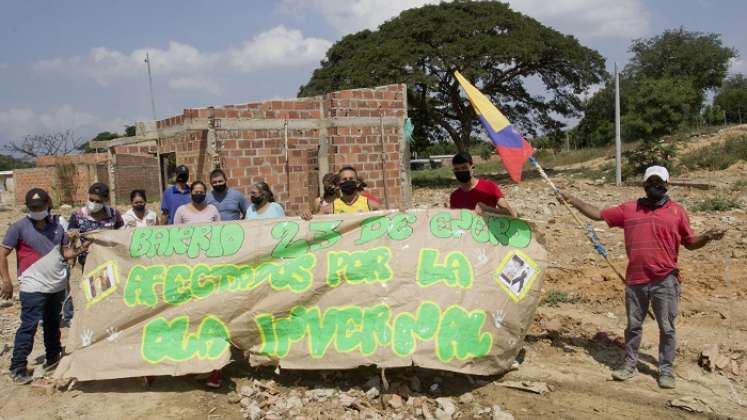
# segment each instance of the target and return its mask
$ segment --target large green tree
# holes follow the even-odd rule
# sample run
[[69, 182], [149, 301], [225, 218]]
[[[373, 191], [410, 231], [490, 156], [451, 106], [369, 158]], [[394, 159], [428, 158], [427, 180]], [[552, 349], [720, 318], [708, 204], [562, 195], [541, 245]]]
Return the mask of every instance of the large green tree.
[[[623, 141], [647, 139], [672, 132], [696, 120], [699, 116], [706, 93], [718, 88], [726, 75], [730, 59], [736, 56], [736, 51], [723, 45], [720, 35], [687, 31], [681, 28], [674, 30], [669, 30], [651, 38], [635, 40], [629, 49], [633, 56], [621, 75], [621, 97], [622, 137]], [[576, 144], [587, 146], [597, 146], [614, 142], [614, 83], [610, 79], [606, 85], [584, 104], [584, 117], [573, 132]]]
[[509, 8], [507, 4], [496, 2], [457, 1], [407, 10], [374, 31], [367, 30], [346, 36], [329, 49], [319, 69], [315, 70], [309, 82], [300, 89], [299, 96], [310, 96], [342, 89], [366, 87], [394, 83], [405, 83], [408, 87], [409, 116], [416, 122], [415, 141], [421, 145], [434, 140], [449, 138], [462, 150], [467, 149], [474, 130], [478, 123], [471, 105], [461, 93], [453, 74], [458, 69], [490, 98], [521, 130], [534, 135], [538, 130], [558, 129], [560, 117], [569, 118], [578, 115], [581, 105], [579, 94], [606, 76], [603, 57], [597, 52], [583, 46], [573, 36], [565, 35]]
[[[714, 100], [714, 107], [726, 112], [726, 117], [728, 121], [737, 122], [741, 123], [747, 119], [747, 79], [741, 74], [737, 74], [725, 80]], [[721, 119], [721, 114], [717, 116]]]
[[718, 88], [726, 76], [731, 58], [736, 57], [737, 53], [735, 49], [724, 46], [720, 34], [693, 32], [681, 28], [673, 30], [668, 30], [659, 35], [646, 39], [634, 40], [629, 50], [633, 55], [630, 63], [626, 66], [625, 70], [632, 77], [638, 79], [689, 78], [695, 89], [701, 93]]

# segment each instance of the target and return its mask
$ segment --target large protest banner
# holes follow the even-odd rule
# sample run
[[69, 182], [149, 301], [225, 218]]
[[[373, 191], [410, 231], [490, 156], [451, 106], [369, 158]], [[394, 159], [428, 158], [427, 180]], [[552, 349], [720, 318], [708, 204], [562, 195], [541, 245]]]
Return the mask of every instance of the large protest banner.
[[432, 209], [397, 212], [320, 216], [310, 221], [283, 219], [144, 228], [96, 233], [80, 284], [74, 291], [76, 314], [65, 356], [55, 376], [90, 380], [155, 375], [178, 375], [210, 371], [229, 363], [232, 345], [243, 351], [252, 365], [273, 365], [293, 369], [346, 369], [368, 364], [383, 367], [415, 366], [484, 375], [507, 371], [518, 352], [538, 304], [546, 260], [545, 250], [527, 221], [505, 217], [481, 217], [470, 211]]

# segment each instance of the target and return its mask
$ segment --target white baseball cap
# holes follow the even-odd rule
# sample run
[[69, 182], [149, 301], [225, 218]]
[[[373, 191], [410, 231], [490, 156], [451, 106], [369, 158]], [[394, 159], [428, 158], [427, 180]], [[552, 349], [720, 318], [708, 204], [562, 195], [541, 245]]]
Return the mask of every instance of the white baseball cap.
[[667, 182], [669, 181], [669, 174], [668, 170], [664, 167], [660, 166], [652, 166], [647, 168], [643, 178], [644, 182], [652, 176], [658, 176], [662, 181]]

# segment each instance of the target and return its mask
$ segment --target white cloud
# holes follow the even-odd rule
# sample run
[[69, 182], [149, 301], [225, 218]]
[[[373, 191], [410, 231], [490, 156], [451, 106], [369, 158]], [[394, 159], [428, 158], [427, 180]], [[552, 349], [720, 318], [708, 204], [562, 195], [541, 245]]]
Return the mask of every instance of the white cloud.
[[93, 133], [101, 131], [114, 131], [121, 132], [125, 125], [133, 122], [118, 118], [108, 120], [100, 118], [92, 114], [78, 110], [70, 105], [63, 105], [48, 112], [37, 113], [32, 108], [12, 108], [0, 112], [0, 141], [17, 140], [28, 134], [41, 134], [69, 130], [73, 130], [76, 134]]
[[747, 63], [744, 59], [738, 58], [733, 58], [730, 63], [729, 73], [734, 74], [739, 73], [747, 75]]
[[555, 0], [551, 1], [539, 0], [518, 0], [509, 2], [512, 8], [533, 17], [562, 31], [583, 37], [639, 38], [644, 36], [649, 30], [651, 17], [644, 5], [642, 0]]
[[[535, 18], [543, 23], [580, 37], [609, 37], [620, 38], [641, 37], [648, 31], [650, 23], [650, 15], [641, 0], [508, 0], [512, 8]], [[317, 10], [330, 25], [342, 34], [368, 29], [373, 29], [388, 19], [396, 16], [403, 10], [428, 4], [437, 4], [437, 0], [313, 0], [282, 0], [281, 8], [290, 13], [296, 13]]]
[[289, 29], [281, 25], [270, 30], [259, 34], [237, 46], [211, 52], [201, 51], [190, 45], [172, 41], [166, 49], [150, 48], [141, 48], [126, 52], [100, 47], [91, 49], [87, 55], [44, 60], [34, 63], [32, 67], [37, 73], [57, 75], [62, 74], [72, 77], [81, 77], [94, 80], [102, 86], [106, 86], [117, 80], [136, 77], [145, 77], [146, 67], [144, 62], [147, 51], [151, 60], [151, 66], [154, 80], [168, 80], [168, 85], [173, 89], [186, 89], [201, 90], [218, 95], [222, 90], [219, 84], [206, 74], [218, 72], [249, 72], [266, 69], [298, 66], [317, 62], [322, 59], [331, 42], [320, 38], [304, 37], [301, 31]]
[[269, 31], [261, 33], [239, 47], [228, 51], [229, 63], [238, 69], [245, 71], [254, 71], [260, 69], [283, 67], [290, 67], [318, 62], [332, 44], [330, 41], [318, 38], [305, 38], [300, 30], [291, 30], [281, 25]]
[[366, 29], [374, 29], [387, 20], [396, 16], [404, 10], [430, 4], [438, 4], [440, 0], [314, 0], [281, 0], [281, 8], [290, 13], [305, 12], [309, 10], [315, 10], [322, 15], [327, 22], [341, 34], [345, 34]]
[[178, 90], [190, 90], [203, 91], [214, 95], [218, 95], [222, 94], [222, 89], [220, 85], [214, 81], [208, 78], [192, 77], [180, 77], [169, 81], [168, 84], [171, 89]]

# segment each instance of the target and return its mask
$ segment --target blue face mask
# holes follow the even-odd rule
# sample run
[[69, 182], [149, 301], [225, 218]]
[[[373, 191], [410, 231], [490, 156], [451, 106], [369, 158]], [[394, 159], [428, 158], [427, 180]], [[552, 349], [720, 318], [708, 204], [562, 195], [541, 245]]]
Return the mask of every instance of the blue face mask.
[[34, 212], [32, 211], [28, 213], [28, 217], [33, 220], [38, 221], [40, 221], [44, 219], [49, 216], [49, 211], [47, 210], [41, 210], [43, 211], [38, 211]]

